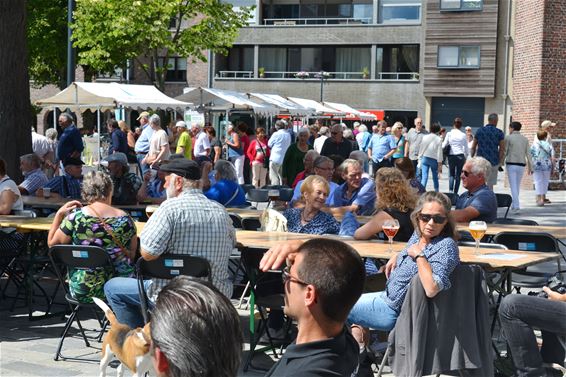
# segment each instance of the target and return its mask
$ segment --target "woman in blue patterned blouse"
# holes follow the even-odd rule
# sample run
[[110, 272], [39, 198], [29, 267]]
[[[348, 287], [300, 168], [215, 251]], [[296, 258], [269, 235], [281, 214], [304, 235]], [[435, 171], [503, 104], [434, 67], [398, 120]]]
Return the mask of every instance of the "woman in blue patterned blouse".
[[[426, 192], [419, 200], [415, 209], [411, 215], [415, 230], [405, 249], [391, 258], [385, 267], [385, 274], [388, 279], [385, 291], [364, 294], [354, 306], [348, 318], [349, 322], [358, 325], [353, 327], [358, 331], [360, 326], [387, 331], [393, 328], [400, 311], [411, 280], [417, 273], [420, 278], [427, 297], [432, 298], [441, 291], [450, 288], [450, 274], [460, 262], [458, 248], [456, 240], [457, 236], [455, 224], [450, 214], [451, 202], [444, 194], [435, 192]], [[361, 334], [357, 331], [352, 332], [360, 340]]]
[[287, 220], [288, 231], [296, 233], [319, 234], [337, 234], [340, 229], [340, 225], [336, 219], [330, 214], [320, 211], [324, 206], [330, 191], [329, 184], [323, 177], [317, 175], [313, 175], [306, 178], [301, 187], [301, 194], [305, 204], [304, 208], [291, 208], [284, 211], [283, 214]]

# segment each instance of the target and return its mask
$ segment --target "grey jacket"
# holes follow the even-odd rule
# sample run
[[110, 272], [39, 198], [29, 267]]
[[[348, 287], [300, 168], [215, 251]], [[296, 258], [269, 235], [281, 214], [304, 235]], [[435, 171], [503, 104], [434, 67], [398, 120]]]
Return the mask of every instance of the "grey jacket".
[[483, 272], [479, 266], [459, 265], [451, 275], [452, 288], [441, 292], [431, 300], [427, 298], [418, 275], [413, 278], [394, 329], [389, 335], [389, 344], [390, 350], [389, 363], [395, 376], [412, 376], [433, 375], [463, 369], [471, 376], [493, 376], [493, 362], [491, 352], [488, 307], [488, 303]]

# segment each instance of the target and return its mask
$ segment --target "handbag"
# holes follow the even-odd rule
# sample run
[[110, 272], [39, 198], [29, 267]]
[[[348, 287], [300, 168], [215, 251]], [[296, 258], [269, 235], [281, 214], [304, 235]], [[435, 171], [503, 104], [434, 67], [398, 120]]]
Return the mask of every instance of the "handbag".
[[269, 158], [266, 153], [261, 144], [259, 141], [256, 141], [260, 148], [263, 154], [264, 158], [263, 163], [263, 167], [267, 169], [269, 168]]
[[443, 147], [443, 156], [445, 157], [449, 155], [451, 150], [451, 148], [449, 138], [449, 134], [450, 134], [449, 132], [446, 136], [448, 139], [446, 146]]

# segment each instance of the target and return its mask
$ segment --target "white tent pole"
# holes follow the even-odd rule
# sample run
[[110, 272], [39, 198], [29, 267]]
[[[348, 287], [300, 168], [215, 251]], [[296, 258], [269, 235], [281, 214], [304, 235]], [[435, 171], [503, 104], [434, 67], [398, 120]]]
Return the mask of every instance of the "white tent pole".
[[98, 156], [98, 168], [100, 171], [101, 167], [101, 163], [100, 165], [101, 159], [101, 150], [100, 152], [101, 146], [101, 132], [100, 115], [101, 117], [100, 111], [100, 107], [99, 105], [97, 112], [97, 120], [98, 140], [97, 152]]
[[57, 107], [53, 107], [53, 127], [56, 131], [57, 127], [57, 122], [56, 111]]

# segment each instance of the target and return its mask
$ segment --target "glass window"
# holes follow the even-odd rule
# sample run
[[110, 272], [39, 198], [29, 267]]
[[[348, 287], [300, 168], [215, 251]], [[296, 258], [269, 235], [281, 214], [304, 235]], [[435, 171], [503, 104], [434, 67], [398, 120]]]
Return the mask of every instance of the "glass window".
[[[371, 49], [368, 47], [350, 47], [344, 48], [340, 47], [336, 49], [336, 72], [351, 73], [359, 73], [363, 72], [364, 68], [369, 69], [371, 62]], [[356, 74], [351, 77], [360, 78]]]
[[[166, 81], [179, 82], [186, 82], [187, 78], [186, 72], [187, 70], [187, 62], [186, 58], [178, 57], [172, 57], [167, 60], [167, 68], [168, 68], [165, 79]], [[158, 58], [158, 66], [163, 68], [164, 64], [164, 58]]]
[[404, 23], [411, 22], [409, 23], [420, 22], [421, 16], [421, 1], [413, 0], [380, 0], [379, 17], [379, 23]]
[[373, 12], [373, 8], [372, 4], [353, 4], [353, 18], [357, 19], [361, 19], [362, 24], [363, 23], [367, 23], [368, 24], [372, 22]]
[[283, 72], [286, 71], [287, 52], [286, 48], [274, 47], [260, 47], [259, 52], [259, 67], [265, 68], [265, 71]]
[[384, 45], [382, 46], [377, 46], [376, 67], [376, 73], [390, 73], [395, 75], [381, 75], [382, 78], [388, 78], [403, 77], [396, 74], [399, 73], [419, 73], [419, 45]]
[[438, 57], [437, 66], [440, 68], [458, 68], [462, 69], [471, 68], [479, 68], [480, 64], [480, 46], [438, 46]]
[[465, 11], [482, 10], [483, 6], [483, 0], [440, 0], [440, 10], [461, 11]]

